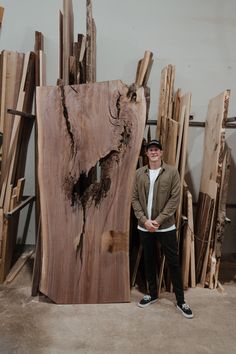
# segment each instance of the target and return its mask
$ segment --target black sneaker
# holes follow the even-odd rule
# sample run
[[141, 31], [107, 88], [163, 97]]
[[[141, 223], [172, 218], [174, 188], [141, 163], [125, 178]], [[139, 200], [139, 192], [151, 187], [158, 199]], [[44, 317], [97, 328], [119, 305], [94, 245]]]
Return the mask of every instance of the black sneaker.
[[144, 308], [145, 307], [146, 307], [151, 304], [157, 302], [157, 301], [158, 300], [156, 296], [155, 298], [150, 296], [151, 295], [144, 295], [144, 296], [140, 302], [138, 303], [138, 307]]
[[177, 309], [178, 309], [182, 312], [183, 316], [190, 319], [191, 318], [193, 318], [193, 314], [189, 306], [185, 303], [181, 304], [177, 304]]

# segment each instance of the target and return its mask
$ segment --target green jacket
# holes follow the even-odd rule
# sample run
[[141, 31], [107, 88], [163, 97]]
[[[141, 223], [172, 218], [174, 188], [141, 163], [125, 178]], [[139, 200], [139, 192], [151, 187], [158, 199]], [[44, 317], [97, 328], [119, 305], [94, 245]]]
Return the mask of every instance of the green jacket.
[[[163, 162], [159, 175], [155, 182], [154, 186], [152, 210], [152, 220], [156, 220], [160, 225], [160, 229], [167, 228], [175, 224], [175, 215], [174, 215], [178, 205], [180, 197], [180, 179], [178, 171], [173, 167]], [[150, 184], [149, 177], [149, 171], [148, 166], [144, 166], [136, 171], [132, 199], [132, 204], [135, 215], [138, 220], [138, 224], [143, 227], [146, 220], [148, 219], [147, 214], [147, 208], [149, 189]]]

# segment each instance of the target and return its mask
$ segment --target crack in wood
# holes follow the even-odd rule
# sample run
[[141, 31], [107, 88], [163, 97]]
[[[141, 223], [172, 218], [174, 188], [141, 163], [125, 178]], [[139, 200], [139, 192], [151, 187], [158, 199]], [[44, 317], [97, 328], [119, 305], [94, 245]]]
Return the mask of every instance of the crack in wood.
[[59, 87], [61, 91], [61, 99], [63, 110], [63, 115], [65, 119], [66, 125], [67, 130], [71, 141], [71, 146], [73, 154], [75, 151], [75, 146], [74, 137], [72, 132], [71, 123], [70, 123], [68, 111], [65, 102], [65, 94], [64, 87], [65, 86], [61, 85]]
[[[83, 245], [86, 223], [86, 211], [92, 204], [94, 202], [95, 207], [98, 207], [103, 199], [106, 198], [108, 192], [111, 186], [111, 174], [114, 164], [118, 164], [126, 150], [131, 138], [131, 131], [132, 123], [128, 124], [122, 119], [123, 130], [120, 134], [121, 138], [117, 150], [110, 151], [107, 155], [100, 159], [98, 163], [101, 168], [100, 182], [94, 181], [93, 179], [94, 165], [88, 172], [82, 171], [78, 179], [70, 173], [65, 179], [64, 188], [66, 196], [71, 202], [71, 208], [76, 206], [82, 209], [83, 217], [83, 222], [82, 231], [75, 241], [76, 254], [80, 255], [81, 263], [83, 260]], [[72, 147], [74, 149], [74, 141], [65, 101], [64, 91], [61, 86], [63, 111], [67, 126], [67, 129], [71, 139]], [[115, 106], [117, 111], [116, 117], [113, 115], [109, 106], [111, 118], [118, 120], [120, 118], [121, 104], [121, 95], [118, 91], [118, 95]], [[128, 98], [132, 101], [136, 101], [137, 96], [136, 93], [136, 86], [130, 89]], [[119, 125], [122, 123], [115, 124], [111, 122], [114, 125]]]

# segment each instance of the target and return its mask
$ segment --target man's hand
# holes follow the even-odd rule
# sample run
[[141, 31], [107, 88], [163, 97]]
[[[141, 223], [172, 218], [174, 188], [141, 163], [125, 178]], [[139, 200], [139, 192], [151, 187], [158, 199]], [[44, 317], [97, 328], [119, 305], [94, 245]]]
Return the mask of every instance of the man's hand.
[[156, 220], [147, 220], [144, 224], [145, 228], [150, 232], [154, 232], [158, 229], [160, 225], [158, 224]]

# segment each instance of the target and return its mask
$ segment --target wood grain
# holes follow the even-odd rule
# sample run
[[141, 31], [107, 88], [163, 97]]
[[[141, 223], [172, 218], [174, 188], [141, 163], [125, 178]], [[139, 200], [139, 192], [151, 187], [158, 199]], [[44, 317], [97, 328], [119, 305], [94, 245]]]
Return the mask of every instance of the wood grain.
[[[37, 105], [40, 197], [42, 217], [42, 270], [40, 291], [57, 303], [93, 303], [122, 302], [130, 300], [129, 277], [129, 259], [128, 255], [129, 245], [129, 228], [131, 196], [132, 185], [144, 131], [146, 108], [144, 95], [142, 87], [136, 92], [137, 96], [136, 101], [133, 96], [127, 97], [128, 87], [119, 81], [69, 86], [37, 88]], [[90, 183], [90, 172], [99, 162], [101, 174], [97, 181]]]

